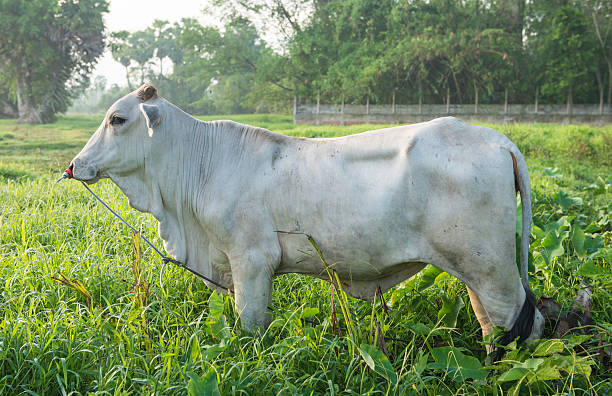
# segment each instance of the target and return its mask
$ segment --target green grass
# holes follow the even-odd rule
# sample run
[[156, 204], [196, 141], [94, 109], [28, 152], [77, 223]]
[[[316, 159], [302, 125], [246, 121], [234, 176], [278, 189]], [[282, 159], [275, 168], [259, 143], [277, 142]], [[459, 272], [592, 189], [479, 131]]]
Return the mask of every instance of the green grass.
[[[158, 281], [163, 265], [150, 249], [143, 249], [142, 257], [135, 257], [131, 233], [117, 221], [76, 182], [53, 183], [98, 125], [102, 117], [70, 116], [44, 126], [15, 125], [11, 120], [0, 120], [0, 394], [120, 394], [145, 393], [185, 394], [199, 387], [218, 387], [222, 394], [428, 394], [611, 394], [610, 363], [602, 358], [610, 352], [612, 325], [612, 298], [610, 265], [612, 226], [610, 186], [612, 127], [541, 125], [499, 125], [494, 127], [512, 138], [527, 157], [533, 188], [534, 228], [531, 247], [531, 282], [534, 293], [553, 297], [569, 310], [582, 278], [593, 286], [593, 325], [584, 339], [570, 337], [509, 351], [502, 363], [487, 367], [478, 324], [474, 316], [463, 283], [430, 269], [384, 295], [394, 303], [388, 316], [382, 313], [380, 303], [347, 300], [360, 338], [334, 335], [330, 319], [330, 284], [297, 274], [277, 278], [274, 283], [275, 322], [261, 338], [239, 331], [231, 298], [219, 298], [189, 273], [168, 265], [163, 272], [163, 288]], [[293, 136], [326, 137], [345, 135], [381, 126], [293, 126], [290, 116], [266, 115], [222, 116]], [[103, 180], [93, 188], [161, 247], [154, 218], [129, 209], [125, 198], [112, 183]], [[370, 343], [372, 311], [385, 335], [405, 340], [385, 342], [391, 360], [364, 344]], [[445, 328], [448, 319], [438, 320], [438, 311], [448, 303], [459, 308], [455, 328]], [[60, 274], [82, 282], [92, 299], [52, 279]], [[312, 315], [324, 324], [312, 326], [297, 319]], [[135, 280], [133, 264], [138, 259], [141, 276]], [[445, 363], [443, 353], [453, 352], [456, 360]], [[338, 320], [345, 322], [337, 306]]]

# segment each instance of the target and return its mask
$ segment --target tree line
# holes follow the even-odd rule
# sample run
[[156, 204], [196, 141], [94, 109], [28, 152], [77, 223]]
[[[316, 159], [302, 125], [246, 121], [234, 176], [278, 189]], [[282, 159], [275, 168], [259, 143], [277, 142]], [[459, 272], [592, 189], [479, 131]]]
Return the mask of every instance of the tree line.
[[[164, 96], [189, 112], [199, 114], [289, 111], [295, 96], [300, 102], [345, 103], [534, 103], [596, 103], [603, 107], [612, 105], [612, 2], [605, 0], [254, 0], [211, 0], [209, 10], [222, 22], [217, 26], [206, 26], [194, 19], [187, 18], [172, 24], [158, 19], [145, 30], [134, 32], [121, 31], [109, 33], [105, 40], [115, 59], [125, 67], [127, 88], [96, 86], [102, 93], [98, 106], [102, 109], [121, 94], [145, 81], [154, 82]], [[0, 108], [17, 108], [20, 99], [17, 67], [0, 68]], [[77, 4], [69, 1], [36, 0], [22, 4], [40, 3]], [[16, 2], [0, 0], [0, 19], [5, 6]], [[77, 63], [73, 69], [85, 74], [89, 69]], [[80, 89], [77, 83], [67, 97], [73, 99]], [[3, 42], [0, 46], [0, 56], [11, 46]], [[99, 4], [103, 1], [85, 0]]]

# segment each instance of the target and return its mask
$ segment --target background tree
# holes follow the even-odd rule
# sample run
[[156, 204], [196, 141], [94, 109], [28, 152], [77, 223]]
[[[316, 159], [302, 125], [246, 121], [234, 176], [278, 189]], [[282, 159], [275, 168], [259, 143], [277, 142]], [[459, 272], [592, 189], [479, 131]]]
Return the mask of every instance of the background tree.
[[[581, 0], [581, 4], [586, 15], [592, 23], [588, 24], [589, 29], [598, 43], [600, 63], [605, 65], [608, 83], [607, 90], [607, 103], [608, 107], [612, 107], [612, 3], [608, 0]], [[604, 74], [598, 65], [596, 65], [596, 77], [600, 93], [600, 107], [603, 106], [604, 88]]]
[[[545, 78], [542, 87], [542, 94], [553, 102], [559, 102], [565, 99], [570, 113], [576, 95], [583, 98], [588, 95], [593, 93], [592, 86], [596, 57], [596, 44], [593, 37], [589, 31], [589, 22], [583, 13], [569, 1], [565, 0], [534, 2], [534, 11], [532, 29], [537, 30], [531, 40], [536, 49], [535, 57], [544, 60]], [[591, 95], [590, 101], [594, 101]]]
[[130, 32], [123, 30], [122, 31], [112, 32], [110, 35], [108, 46], [111, 52], [112, 57], [125, 68], [126, 80], [129, 88], [132, 90], [133, 86], [130, 80], [130, 72], [129, 68], [132, 62], [130, 50], [131, 50], [131, 43], [129, 42]]
[[96, 61], [104, 49], [103, 25], [102, 14], [107, 11], [107, 2], [103, 0], [28, 0], [0, 0], [0, 56], [4, 61], [1, 71], [3, 80], [8, 82], [15, 95], [20, 122], [35, 123], [43, 123], [53, 121], [56, 113], [65, 111], [76, 93], [88, 85], [90, 73]]

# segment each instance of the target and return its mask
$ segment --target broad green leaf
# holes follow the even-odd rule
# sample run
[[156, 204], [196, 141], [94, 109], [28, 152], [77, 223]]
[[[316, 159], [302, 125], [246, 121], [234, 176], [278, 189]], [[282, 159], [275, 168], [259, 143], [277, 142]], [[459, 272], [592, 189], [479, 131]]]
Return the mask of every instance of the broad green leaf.
[[231, 338], [231, 334], [224, 315], [223, 316], [224, 300], [223, 296], [213, 291], [211, 294], [208, 302], [209, 306], [209, 316], [206, 320], [206, 322], [209, 327], [211, 335], [215, 338], [220, 339], [223, 345], [227, 344]]
[[437, 276], [441, 274], [443, 271], [433, 266], [428, 265], [425, 269], [421, 271], [421, 276], [418, 282], [417, 291], [421, 291], [433, 285]]
[[220, 339], [223, 345], [227, 344], [231, 337], [231, 333], [229, 327], [227, 324], [224, 314], [218, 320], [210, 319], [206, 322], [210, 325], [211, 335], [215, 338]]
[[408, 323], [408, 328], [418, 335], [424, 336], [428, 335], [431, 332], [432, 328], [422, 323]]
[[574, 335], [568, 338], [566, 338], [562, 340], [564, 344], [567, 349], [571, 349], [578, 345], [579, 345], [591, 339], [593, 337], [590, 335], [584, 334], [582, 335]]
[[527, 360], [521, 364], [521, 367], [526, 368], [530, 370], [535, 370], [545, 362], [546, 362], [546, 359], [538, 358], [532, 358]]
[[572, 233], [571, 237], [573, 246], [579, 258], [584, 258], [586, 254], [585, 247], [584, 249], [585, 236], [584, 232], [576, 223], [572, 228]]
[[506, 371], [500, 375], [497, 379], [498, 382], [505, 382], [521, 380], [523, 378], [529, 373], [529, 370], [521, 367], [514, 367], [507, 371]]
[[455, 296], [454, 298], [450, 298], [444, 295], [441, 296], [443, 303], [442, 307], [438, 313], [438, 320], [442, 320], [442, 321], [446, 327], [456, 327], [457, 318], [460, 310], [464, 305], [463, 299], [459, 296]]
[[208, 301], [209, 309], [209, 313], [210, 317], [218, 320], [223, 313], [224, 307], [224, 300], [223, 296], [219, 294], [215, 291], [213, 291], [210, 296]]
[[449, 274], [446, 272], [442, 272], [435, 278], [434, 283], [437, 287], [438, 286], [447, 279], [451, 278], [450, 274]]
[[592, 261], [587, 261], [579, 267], [576, 273], [578, 275], [596, 278], [596, 277], [607, 276], [612, 275], [612, 271], [608, 269], [595, 265]]
[[531, 378], [534, 376], [537, 370], [546, 360], [541, 358], [535, 359], [528, 359], [523, 362], [516, 362], [512, 368], [501, 375], [497, 379], [498, 382], [504, 382], [522, 380], [524, 377]]
[[554, 222], [551, 222], [545, 225], [545, 231], [548, 232], [552, 230], [553, 230], [557, 231], [557, 235], [562, 233], [562, 231], [569, 229], [571, 225], [568, 216], [563, 216]]
[[309, 318], [314, 316], [318, 314], [319, 313], [319, 309], [318, 308], [308, 307], [302, 311], [301, 318]]
[[361, 344], [358, 348], [360, 354], [370, 369], [387, 379], [391, 384], [395, 385], [397, 382], [397, 375], [393, 367], [384, 353], [383, 353], [374, 346], [367, 344]]
[[[579, 358], [581, 359], [576, 359], [574, 363], [573, 366], [573, 371], [578, 374], [588, 378], [590, 377], [592, 371], [592, 367], [591, 367], [594, 363], [591, 359], [587, 358]], [[572, 355], [575, 357], [576, 358], [576, 355]]]
[[435, 362], [429, 364], [427, 368], [434, 369], [442, 369], [446, 371], [451, 378], [458, 382], [467, 379], [484, 379], [488, 374], [488, 370], [483, 368], [479, 360], [474, 357], [465, 355], [458, 348], [446, 346], [432, 349], [431, 353], [434, 358]]
[[559, 370], [571, 375], [576, 374], [584, 376], [588, 378], [591, 373], [591, 366], [595, 363], [589, 357], [578, 357], [576, 353], [572, 351], [572, 355], [563, 355], [555, 354], [547, 359], [547, 363]]
[[537, 345], [532, 355], [537, 357], [544, 356], [549, 356], [563, 351], [564, 346], [561, 340], [557, 339], [548, 339], [546, 340], [541, 340]]
[[535, 373], [529, 373], [528, 378], [530, 383], [538, 381], [547, 381], [555, 379], [561, 378], [561, 375], [558, 369], [554, 367], [548, 362], [537, 369]]
[[545, 231], [536, 225], [532, 225], [531, 233], [536, 239], [540, 240], [544, 238], [546, 234]]
[[200, 357], [201, 355], [201, 351], [197, 334], [194, 334], [190, 339], [190, 361], [193, 362], [197, 361]]
[[204, 395], [217, 396], [221, 396], [218, 386], [217, 374], [214, 368], [210, 368], [210, 369], [203, 377], [198, 377], [195, 373], [191, 372], [186, 373], [190, 379], [187, 386], [188, 396], [200, 396]]
[[209, 346], [202, 351], [201, 354], [203, 360], [209, 362], [213, 360], [223, 352], [225, 351], [226, 347], [226, 345], [211, 345], [213, 346]]
[[545, 259], [547, 264], [550, 264], [550, 260], [554, 257], [558, 257], [564, 254], [563, 242], [563, 238], [558, 236], [555, 230], [551, 230], [547, 232], [545, 237], [541, 243], [541, 250], [540, 252]]
[[420, 375], [426, 368], [429, 354], [425, 353], [424, 354], [422, 350], [420, 351], [419, 352], [419, 356], [420, 355], [415, 365], [414, 366], [415, 372]]
[[560, 191], [555, 195], [555, 199], [560, 205], [564, 210], [568, 210], [572, 205], [578, 206], [582, 206], [583, 202], [581, 198], [569, 196], [566, 192], [562, 191]]
[[585, 238], [584, 247], [587, 253], [590, 254], [595, 252], [601, 248], [605, 246], [604, 245], [602, 238], [600, 234], [591, 234], [594, 236], [586, 235]]

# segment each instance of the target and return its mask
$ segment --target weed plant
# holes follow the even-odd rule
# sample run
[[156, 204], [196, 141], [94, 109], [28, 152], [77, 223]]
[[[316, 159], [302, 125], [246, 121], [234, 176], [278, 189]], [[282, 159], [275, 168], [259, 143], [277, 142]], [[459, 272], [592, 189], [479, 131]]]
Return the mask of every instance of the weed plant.
[[[166, 264], [90, 196], [78, 182], [53, 183], [100, 122], [101, 117], [70, 116], [46, 126], [26, 126], [0, 119], [0, 394], [252, 394], [432, 395], [449, 394], [611, 394], [610, 364], [612, 321], [611, 259], [612, 255], [611, 127], [540, 125], [498, 125], [494, 127], [514, 140], [527, 158], [532, 180], [534, 219], [530, 252], [531, 285], [536, 294], [554, 297], [568, 311], [583, 280], [593, 289], [592, 325], [562, 338], [550, 332], [547, 339], [527, 347], [511, 344], [503, 360], [493, 365], [486, 357], [478, 323], [471, 309], [464, 284], [431, 266], [410, 280], [384, 294], [385, 301], [392, 301], [386, 314], [381, 299], [364, 302], [342, 296], [341, 288], [334, 290], [334, 305], [329, 304], [333, 286], [326, 282], [295, 274], [274, 279], [273, 324], [259, 337], [240, 330], [232, 299], [210, 292], [200, 280], [184, 270]], [[256, 115], [230, 118], [294, 136], [337, 137], [381, 126], [294, 126], [288, 116]], [[92, 188], [155, 244], [161, 246], [155, 220], [128, 207], [126, 199], [110, 181], [101, 181]]]

